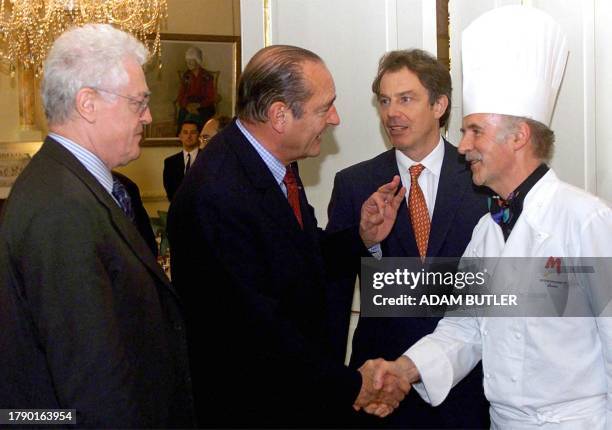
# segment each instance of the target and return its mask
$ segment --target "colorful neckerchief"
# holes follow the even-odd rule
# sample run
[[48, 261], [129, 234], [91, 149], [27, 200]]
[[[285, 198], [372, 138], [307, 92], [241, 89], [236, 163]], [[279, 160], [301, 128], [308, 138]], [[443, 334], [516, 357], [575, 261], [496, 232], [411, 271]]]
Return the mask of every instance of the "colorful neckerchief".
[[533, 172], [504, 200], [497, 195], [488, 198], [488, 203], [489, 211], [494, 221], [501, 226], [505, 241], [507, 240], [517, 220], [522, 213], [524, 198], [531, 189], [546, 173], [549, 169], [547, 165], [543, 163]]

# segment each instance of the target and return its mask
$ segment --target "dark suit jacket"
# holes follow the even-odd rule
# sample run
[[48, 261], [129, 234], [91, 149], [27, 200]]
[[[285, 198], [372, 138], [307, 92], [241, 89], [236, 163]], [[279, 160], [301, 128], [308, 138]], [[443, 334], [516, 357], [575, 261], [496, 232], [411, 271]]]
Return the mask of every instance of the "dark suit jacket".
[[77, 427], [115, 428], [130, 427], [185, 427], [193, 424], [193, 410], [183, 318], [177, 295], [134, 226], [110, 195], [72, 154], [49, 137], [19, 177], [4, 208], [0, 228], [0, 308], [0, 408], [76, 408]]
[[[168, 230], [171, 248], [173, 282], [187, 306], [189, 343], [191, 348], [194, 386], [200, 426], [241, 427], [311, 427], [341, 425], [340, 415], [351, 412], [351, 406], [359, 391], [361, 380], [358, 373], [330, 359], [324, 313], [324, 286], [326, 277], [332, 274], [326, 267], [327, 258], [348, 246], [356, 252], [365, 251], [355, 228], [329, 237], [317, 229], [314, 213], [302, 189], [300, 196], [304, 229], [300, 228], [286, 198], [264, 162], [233, 122], [221, 131], [201, 153], [172, 202], [168, 218]], [[333, 267], [339, 271], [345, 268], [339, 258]], [[353, 255], [345, 260], [351, 265], [357, 258]]]
[[126, 176], [118, 172], [112, 171], [113, 176], [117, 177], [124, 186], [127, 192], [130, 197], [135, 218], [134, 223], [139, 232], [147, 244], [154, 256], [157, 256], [158, 252], [157, 244], [150, 220], [142, 201], [139, 188], [133, 181]]
[[[185, 163], [182, 150], [180, 152], [164, 159], [163, 182], [168, 200], [171, 201], [182, 182], [184, 177]], [[201, 151], [199, 149], [195, 157], [197, 158]], [[196, 160], [191, 160], [191, 166], [195, 161]]]
[[[470, 239], [473, 228], [487, 209], [485, 192], [473, 186], [470, 172], [463, 158], [451, 144], [445, 141], [445, 150], [432, 221], [427, 256], [460, 257]], [[473, 427], [488, 427], [488, 406], [483, 394], [481, 371], [479, 367], [455, 388], [444, 403], [436, 408], [431, 408], [415, 392], [411, 392], [400, 408], [384, 422], [392, 427], [450, 427], [454, 428]], [[333, 192], [328, 211], [329, 219], [327, 230], [333, 232], [358, 224], [361, 205], [377, 188], [399, 174], [394, 149], [343, 170], [336, 175]], [[353, 339], [351, 366], [358, 367], [368, 359], [376, 358], [395, 359], [422, 337], [434, 330], [439, 319], [435, 318], [360, 318]], [[418, 251], [405, 200], [399, 208], [396, 222], [389, 236], [381, 244], [383, 256], [402, 257], [418, 257]], [[354, 273], [329, 292], [332, 325], [338, 330], [334, 332], [335, 344], [345, 346], [352, 296], [345, 293], [354, 285], [358, 273]], [[377, 424], [365, 418], [364, 425], [368, 426]]]

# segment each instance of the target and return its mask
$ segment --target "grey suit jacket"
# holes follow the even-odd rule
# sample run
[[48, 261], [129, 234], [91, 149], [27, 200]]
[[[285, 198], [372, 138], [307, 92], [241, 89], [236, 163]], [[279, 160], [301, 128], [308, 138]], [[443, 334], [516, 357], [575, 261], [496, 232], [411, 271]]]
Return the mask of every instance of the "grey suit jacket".
[[141, 236], [110, 195], [72, 154], [48, 137], [41, 149], [16, 181], [0, 219], [0, 356], [0, 408], [62, 408], [77, 409], [77, 427], [185, 427], [193, 424], [193, 408], [182, 314], [177, 296]]

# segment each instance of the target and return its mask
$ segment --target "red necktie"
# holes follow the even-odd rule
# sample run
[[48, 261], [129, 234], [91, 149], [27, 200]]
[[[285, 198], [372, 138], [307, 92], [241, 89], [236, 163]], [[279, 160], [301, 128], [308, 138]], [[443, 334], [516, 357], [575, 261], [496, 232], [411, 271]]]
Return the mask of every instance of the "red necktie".
[[290, 165], [286, 165], [286, 172], [283, 181], [287, 189], [287, 197], [289, 204], [293, 210], [295, 217], [303, 230], [303, 224], [300, 206], [299, 189], [296, 178]]
[[427, 252], [428, 240], [430, 229], [430, 219], [424, 195], [418, 183], [418, 177], [424, 169], [424, 165], [418, 164], [410, 167], [409, 170], [411, 181], [409, 193], [409, 211], [414, 234], [416, 239], [417, 245], [421, 259], [424, 260]]

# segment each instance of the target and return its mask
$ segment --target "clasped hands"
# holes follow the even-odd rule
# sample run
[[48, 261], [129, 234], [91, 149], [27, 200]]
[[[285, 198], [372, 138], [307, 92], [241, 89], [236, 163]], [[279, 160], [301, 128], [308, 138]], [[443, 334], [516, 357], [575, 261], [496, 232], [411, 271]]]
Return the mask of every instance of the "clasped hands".
[[368, 360], [358, 369], [362, 376], [362, 386], [359, 394], [352, 407], [357, 411], [362, 409], [371, 414], [381, 417], [385, 417], [391, 413], [399, 404], [409, 392], [413, 383], [419, 380], [419, 374], [413, 362], [407, 356], [402, 356], [394, 361], [386, 361], [382, 359]]

